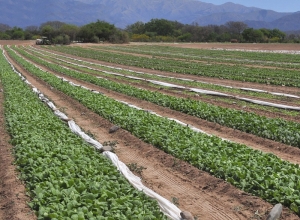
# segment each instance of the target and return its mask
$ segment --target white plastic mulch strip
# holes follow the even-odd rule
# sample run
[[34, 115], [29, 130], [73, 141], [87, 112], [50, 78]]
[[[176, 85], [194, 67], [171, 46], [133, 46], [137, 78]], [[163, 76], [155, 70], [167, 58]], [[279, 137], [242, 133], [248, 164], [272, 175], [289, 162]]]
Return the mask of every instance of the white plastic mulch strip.
[[231, 51], [239, 51], [252, 52], [269, 53], [273, 53], [290, 54], [300, 54], [300, 51], [298, 50], [259, 50], [243, 49], [229, 49], [219, 48], [215, 48], [210, 50], [214, 50]]
[[296, 98], [299, 99], [300, 97], [295, 95], [288, 94], [282, 93], [273, 92], [269, 92], [265, 90], [256, 89], [250, 88], [240, 88], [240, 90], [249, 91], [259, 92], [262, 93], [266, 93], [278, 96], [283, 96], [292, 98]]
[[[180, 209], [168, 200], [164, 198], [150, 189], [143, 185], [140, 178], [134, 175], [125, 164], [118, 159], [117, 155], [111, 152], [104, 151], [103, 155], [110, 159], [117, 168], [135, 188], [144, 192], [148, 196], [156, 200], [157, 200], [161, 210], [168, 218], [176, 220], [180, 220], [181, 219], [180, 215], [181, 211]], [[33, 88], [33, 91], [38, 94], [39, 98], [49, 106], [59, 118], [63, 120], [68, 121], [68, 125], [72, 132], [76, 134], [82, 138], [87, 142], [95, 147], [95, 148], [100, 149], [103, 147], [99, 142], [93, 139], [82, 131], [78, 125], [74, 121], [70, 119], [63, 113], [58, 110], [53, 103], [48, 100], [37, 88]], [[30, 84], [15, 68], [9, 61], [5, 55], [3, 50], [3, 54], [11, 66], [14, 72], [20, 76], [22, 80]], [[68, 80], [62, 79], [66, 82]], [[83, 87], [87, 89], [89, 88]]]
[[295, 98], [299, 99], [300, 97], [295, 95], [287, 94], [283, 93], [279, 93], [271, 92], [273, 93], [269, 92], [265, 92], [267, 93], [279, 96], [284, 96], [288, 97]]
[[147, 81], [157, 85], [159, 85], [172, 88], [185, 89], [187, 88], [183, 86], [179, 86], [174, 84], [158, 81], [154, 80], [145, 80]]
[[206, 90], [195, 88], [189, 88], [189, 90], [194, 92], [203, 94], [212, 95], [219, 96], [230, 97], [234, 98], [234, 96], [223, 93], [212, 91]]
[[85, 140], [87, 142], [99, 150], [103, 147], [100, 143], [92, 138], [82, 131], [78, 125], [72, 120], [67, 122], [69, 123], [68, 124], [73, 133], [77, 134], [79, 136]]
[[108, 151], [103, 152], [103, 154], [110, 159], [113, 163], [121, 172], [135, 188], [142, 191], [147, 195], [152, 198], [156, 199], [158, 203], [160, 206], [162, 212], [167, 216], [172, 219], [176, 220], [180, 220], [181, 219], [180, 214], [181, 211], [173, 204], [169, 201], [156, 193], [152, 190], [146, 187], [142, 184], [141, 179], [133, 174], [132, 173], [126, 165], [118, 159], [117, 155]]
[[284, 109], [293, 110], [300, 111], [300, 107], [297, 107], [285, 105], [272, 103], [263, 101], [250, 99], [244, 98], [238, 98], [241, 100], [257, 104], [267, 106], [279, 108]]
[[[252, 91], [257, 92], [266, 93], [278, 96], [283, 96], [300, 99], [300, 96], [293, 95], [289, 94], [272, 92], [267, 91], [263, 90], [259, 90], [250, 88], [234, 87], [220, 84], [215, 84], [202, 81], [195, 80], [184, 78], [173, 77], [161, 75], [147, 73], [138, 71], [134, 71], [129, 69], [125, 69], [116, 67], [99, 64], [86, 61], [66, 56], [60, 55], [43, 50], [41, 51], [43, 51], [51, 54], [55, 56], [54, 58], [63, 62], [70, 63], [68, 64], [76, 65], [90, 69], [94, 70], [98, 70], [93, 68], [82, 65], [72, 63], [62, 59], [57, 58], [57, 56], [59, 56], [73, 60], [83, 62], [88, 64], [95, 65], [103, 67], [105, 67], [113, 69], [123, 70], [139, 74], [144, 74], [156, 76], [173, 79], [176, 79], [184, 81], [192, 81], [201, 83], [206, 84], [215, 85], [223, 87], [228, 88], [238, 89], [246, 91]], [[31, 47], [34, 51], [43, 55], [46, 55], [36, 50], [38, 49], [33, 49], [33, 47]], [[145, 80], [143, 79], [141, 78], [141, 80]], [[104, 72], [106, 71], [101, 71]]]

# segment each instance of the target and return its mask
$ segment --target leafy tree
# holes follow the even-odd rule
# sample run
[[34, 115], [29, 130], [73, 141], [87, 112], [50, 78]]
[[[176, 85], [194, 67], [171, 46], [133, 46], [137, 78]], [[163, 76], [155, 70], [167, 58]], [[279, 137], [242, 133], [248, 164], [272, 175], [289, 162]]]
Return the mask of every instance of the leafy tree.
[[44, 26], [41, 28], [41, 34], [42, 36], [46, 36], [48, 39], [52, 39], [55, 35], [55, 32], [52, 26], [48, 25]]
[[265, 37], [270, 38], [272, 37], [271, 32], [270, 30], [265, 28], [260, 28], [262, 29], [259, 29], [263, 34]]
[[248, 29], [248, 25], [242, 22], [230, 21], [228, 23], [227, 21], [225, 25], [228, 27], [230, 33], [232, 34], [232, 38], [239, 38], [237, 39], [241, 40], [242, 33], [247, 27]]
[[60, 29], [61, 34], [65, 34], [69, 36], [69, 38], [73, 41], [75, 41], [76, 37], [79, 32], [79, 27], [75, 25], [67, 24], [65, 24], [61, 26]]
[[116, 29], [114, 25], [110, 24], [107, 22], [98, 20], [97, 22], [91, 23], [88, 24], [80, 28], [80, 30], [78, 34], [78, 37], [82, 39], [86, 42], [90, 42], [94, 36], [98, 37], [100, 41], [108, 41], [110, 36], [115, 33]]
[[65, 45], [70, 44], [70, 38], [69, 36], [65, 34], [60, 34], [62, 35], [56, 36], [53, 40], [53, 42], [57, 44], [63, 44]]
[[286, 38], [287, 42], [296, 43], [300, 43], [300, 35], [294, 32], [293, 32], [289, 34], [288, 34]]
[[24, 38], [24, 33], [23, 29], [18, 27], [15, 27], [13, 28], [4, 32], [11, 37], [10, 38], [10, 39], [17, 40], [24, 40], [25, 36]]
[[229, 42], [232, 38], [231, 34], [227, 32], [225, 32], [223, 33], [219, 35], [218, 34], [217, 41], [220, 42]]
[[270, 33], [272, 38], [276, 37], [280, 39], [280, 40], [284, 40], [284, 39], [286, 35], [286, 34], [278, 29], [274, 29], [270, 31]]
[[25, 31], [31, 33], [33, 35], [38, 35], [39, 33], [39, 27], [37, 26], [31, 25], [33, 26], [27, 26], [25, 29]]
[[129, 41], [129, 37], [127, 32], [119, 30], [116, 30], [114, 34], [113, 32], [112, 36], [111, 34], [109, 38], [109, 42], [114, 43], [128, 43]]
[[93, 30], [89, 27], [88, 26], [85, 26], [81, 27], [78, 33], [78, 37], [84, 42], [90, 42], [95, 35]]
[[175, 27], [174, 22], [169, 21], [165, 19], [151, 19], [150, 22], [146, 23], [145, 26], [145, 31], [148, 32], [153, 32], [157, 34], [155, 35], [166, 36], [173, 36]]
[[33, 38], [33, 34], [27, 31], [24, 31], [24, 39], [27, 40], [32, 40]]
[[216, 42], [217, 40], [217, 35], [218, 37], [217, 33], [213, 32], [211, 32], [208, 37], [207, 41], [212, 42]]
[[197, 42], [197, 41], [201, 41], [202, 37], [201, 30], [202, 32], [202, 28], [200, 26], [196, 25], [185, 25], [182, 30], [183, 34], [188, 33], [190, 33], [191, 34], [190, 41]]
[[19, 31], [14, 31], [13, 36], [12, 34], [12, 39], [19, 40], [24, 40], [25, 38], [25, 36], [23, 30], [17, 30]]
[[263, 41], [263, 36], [264, 36], [262, 31], [260, 30], [256, 30], [252, 28], [247, 28], [249, 29], [245, 29], [242, 34], [244, 39], [249, 42], [259, 42]]
[[0, 31], [0, 39], [3, 40], [10, 40], [11, 38], [11, 36], [5, 33], [1, 33]]
[[145, 24], [143, 22], [139, 21], [131, 25], [129, 25], [124, 29], [127, 31], [132, 34], [141, 34], [145, 33]]
[[181, 35], [177, 38], [179, 41], [186, 42], [190, 41], [192, 36], [191, 33], [186, 33], [182, 35]]
[[90, 42], [95, 43], [99, 43], [100, 42], [99, 37], [98, 37], [94, 35], [91, 39]]
[[62, 26], [66, 24], [66, 23], [59, 21], [49, 21], [44, 23], [43, 22], [40, 26], [40, 29], [42, 29], [46, 26], [48, 26], [52, 27], [52, 29], [56, 31], [60, 29]]

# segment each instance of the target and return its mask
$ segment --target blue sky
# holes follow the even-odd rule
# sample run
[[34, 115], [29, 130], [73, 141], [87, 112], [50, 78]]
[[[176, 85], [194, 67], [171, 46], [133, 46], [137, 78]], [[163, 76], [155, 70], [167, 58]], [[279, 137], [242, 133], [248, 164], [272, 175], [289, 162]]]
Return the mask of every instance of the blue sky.
[[300, 0], [201, 0], [199, 1], [210, 3], [217, 5], [219, 5], [227, 2], [231, 2], [239, 4], [250, 7], [252, 6], [264, 9], [268, 9], [273, 10], [279, 12], [293, 12], [300, 11]]

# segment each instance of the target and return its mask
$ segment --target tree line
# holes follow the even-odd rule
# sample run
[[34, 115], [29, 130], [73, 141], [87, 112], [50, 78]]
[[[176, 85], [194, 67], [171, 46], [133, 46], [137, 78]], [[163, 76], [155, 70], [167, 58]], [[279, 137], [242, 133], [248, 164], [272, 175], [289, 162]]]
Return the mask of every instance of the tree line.
[[196, 23], [190, 24], [183, 24], [176, 21], [170, 21], [163, 19], [153, 19], [146, 23], [138, 22], [128, 26], [124, 29], [128, 32], [132, 41], [168, 41], [191, 42], [247, 42], [256, 43], [279, 42], [293, 42], [300, 43], [300, 35], [293, 35], [291, 37], [278, 29], [268, 29], [264, 28], [260, 29], [249, 28], [246, 23], [240, 22], [230, 21], [222, 25], [216, 25], [200, 26]]
[[12, 28], [4, 24], [0, 24], [0, 40], [33, 40], [38, 39], [42, 37], [47, 37], [52, 43], [59, 44], [69, 44], [72, 42], [89, 42], [98, 43], [104, 41], [114, 43], [125, 43], [129, 42], [129, 36], [127, 32], [123, 30], [117, 29], [114, 25], [104, 21], [97, 20], [96, 22], [93, 22], [80, 27], [72, 24], [68, 24], [63, 22], [57, 21], [49, 21], [44, 23], [39, 26], [29, 26], [24, 29], [17, 27]]
[[243, 42], [258, 43], [283, 42], [300, 43], [300, 34], [295, 32], [287, 34], [277, 29], [265, 29], [267, 28], [256, 29], [248, 27], [246, 23], [233, 21], [228, 22], [223, 25], [214, 25], [200, 26], [196, 23], [189, 24], [185, 24], [175, 21], [171, 21], [164, 19], [153, 19], [145, 23], [140, 21], [133, 24], [129, 25], [124, 29], [117, 29], [114, 25], [107, 22], [98, 20], [82, 26], [78, 26], [58, 21], [49, 21], [44, 23], [39, 26], [29, 26], [24, 29], [17, 27], [12, 28], [4, 24], [0, 24], [0, 39], [5, 40], [30, 40], [37, 39], [43, 36], [48, 38], [52, 43], [63, 44], [68, 44], [72, 42], [95, 42], [128, 43], [129, 41], [158, 42]]

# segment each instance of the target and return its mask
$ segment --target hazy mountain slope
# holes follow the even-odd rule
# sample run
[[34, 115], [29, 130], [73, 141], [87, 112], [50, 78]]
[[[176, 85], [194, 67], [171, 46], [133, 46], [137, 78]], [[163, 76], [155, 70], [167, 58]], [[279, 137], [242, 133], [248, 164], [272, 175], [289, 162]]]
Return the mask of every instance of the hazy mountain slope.
[[252, 24], [258, 25], [258, 21], [262, 24], [268, 25], [271, 27], [278, 25], [282, 25], [288, 30], [293, 30], [298, 27], [296, 22], [288, 22], [298, 17], [285, 17], [295, 15], [291, 13], [280, 13], [269, 10], [264, 10], [252, 7], [247, 7], [238, 4], [228, 3], [221, 5], [216, 5], [195, 0], [101, 0], [53, 0], [49, 1], [39, 0], [0, 0], [0, 23], [14, 26], [25, 27], [31, 25], [39, 25], [44, 22], [49, 21], [55, 21], [55, 20], [78, 25], [83, 25], [98, 20], [103, 20], [113, 24], [118, 27], [123, 28], [138, 21], [147, 22], [153, 18], [162, 18], [170, 20], [175, 20], [185, 24], [189, 24], [196, 22], [200, 25], [216, 24], [220, 25], [230, 21], [247, 21], [249, 25]]

